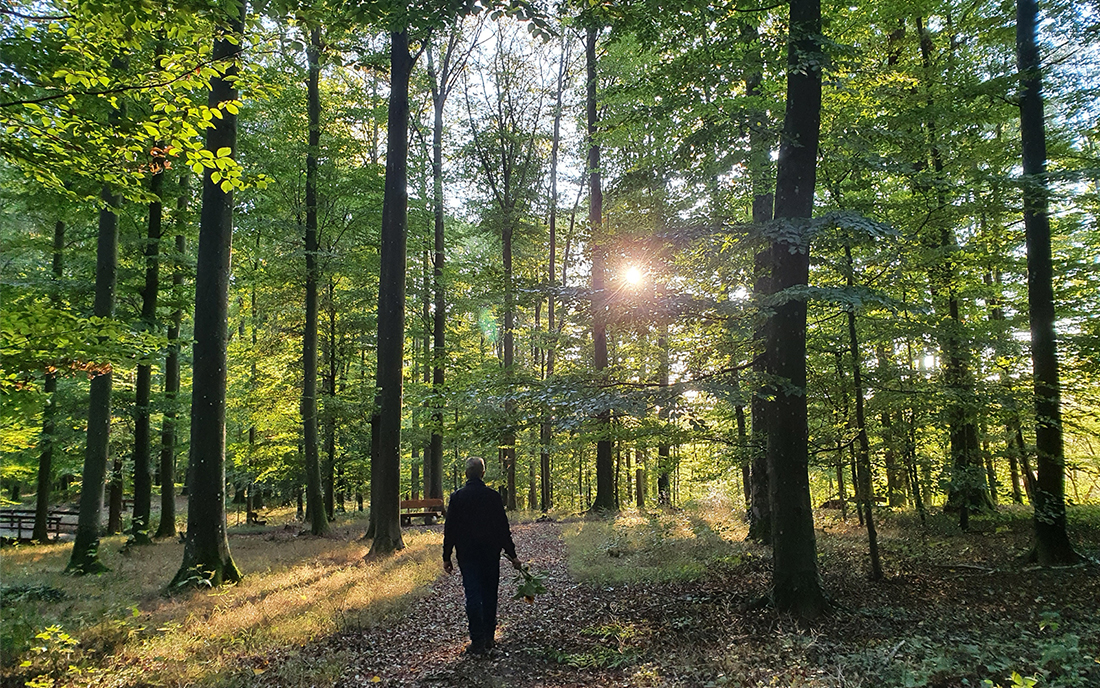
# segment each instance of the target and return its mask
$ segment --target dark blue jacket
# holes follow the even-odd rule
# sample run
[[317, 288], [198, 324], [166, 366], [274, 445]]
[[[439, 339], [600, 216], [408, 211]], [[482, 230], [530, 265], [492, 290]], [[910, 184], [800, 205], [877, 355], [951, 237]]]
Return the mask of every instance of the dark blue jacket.
[[457, 549], [460, 560], [467, 556], [498, 556], [502, 550], [512, 559], [516, 553], [502, 499], [498, 492], [490, 488], [479, 478], [468, 479], [465, 486], [451, 494], [444, 527], [443, 559], [450, 562], [452, 550]]

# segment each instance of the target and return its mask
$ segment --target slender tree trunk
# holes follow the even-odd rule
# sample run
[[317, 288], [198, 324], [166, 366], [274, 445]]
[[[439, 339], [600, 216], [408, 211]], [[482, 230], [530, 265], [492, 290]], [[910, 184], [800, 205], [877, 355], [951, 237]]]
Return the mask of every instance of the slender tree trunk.
[[[72, 552], [66, 571], [79, 574], [98, 573], [106, 570], [98, 556], [104, 481], [107, 474], [111, 412], [112, 372], [108, 367], [92, 378], [90, 385], [87, 436], [83, 469], [78, 523]], [[104, 185], [101, 195], [103, 206], [99, 214], [94, 311], [95, 317], [108, 318], [114, 317], [117, 262], [119, 196]]]
[[[558, 162], [560, 146], [560, 126], [562, 114], [562, 102], [568, 57], [566, 38], [563, 35], [563, 41], [555, 98], [550, 165], [550, 197], [548, 249], [548, 283], [552, 288], [556, 281], [557, 221], [558, 187], [557, 180]], [[551, 446], [553, 439], [550, 419], [546, 416], [540, 426], [540, 508], [543, 513], [547, 513], [552, 506]], [[555, 326], [556, 306], [553, 290], [547, 298], [547, 341], [545, 379], [550, 379], [554, 374], [556, 359], [556, 335]]]
[[[662, 431], [658, 445], [657, 468], [657, 503], [662, 506], [668, 506], [672, 504], [671, 480], [672, 462], [670, 454], [670, 446], [666, 439], [666, 434]], [[658, 338], [658, 350], [659, 354], [658, 369], [658, 384], [660, 388], [665, 389], [669, 387], [669, 358], [668, 327], [667, 323], [661, 322]], [[662, 398], [658, 416], [659, 420], [664, 421], [669, 419], [671, 400], [667, 395]]]
[[[766, 389], [758, 388], [753, 395], [750, 405], [752, 423], [748, 457], [750, 482], [748, 486], [749, 520], [748, 539], [768, 545], [772, 539], [770, 491], [767, 464], [767, 417], [770, 406]], [[773, 189], [774, 185], [770, 151], [774, 142], [769, 134], [766, 112], [758, 110], [752, 113], [753, 123], [750, 132], [750, 161], [753, 193], [752, 220], [757, 227], [761, 227], [772, 219], [774, 202]], [[755, 26], [746, 30], [746, 39], [750, 47], [749, 69], [745, 79], [746, 95], [752, 98], [761, 97], [763, 61], [760, 49], [758, 31]], [[754, 256], [754, 290], [757, 300], [771, 294], [771, 263], [769, 250], [761, 250]], [[766, 330], [762, 322], [753, 330], [753, 344], [754, 358], [752, 368], [758, 381], [764, 379], [767, 369]]]
[[[966, 330], [960, 314], [960, 300], [957, 292], [955, 258], [958, 246], [953, 230], [945, 221], [940, 220], [938, 235], [931, 239], [935, 250], [945, 255], [942, 260], [932, 271], [932, 292], [944, 299], [938, 308], [946, 307], [946, 317], [942, 318], [938, 334], [944, 362], [944, 376], [949, 398], [947, 410], [950, 442], [951, 470], [948, 504], [959, 509], [961, 530], [967, 529], [970, 512], [991, 507], [982, 469], [975, 411], [977, 404], [973, 378], [970, 368], [970, 346]], [[930, 150], [933, 170], [939, 179], [944, 177], [944, 164], [934, 120], [929, 120], [926, 125], [931, 143]], [[932, 68], [932, 39], [919, 16], [916, 21], [919, 36], [922, 65], [927, 73]], [[938, 201], [942, 209], [950, 203], [941, 189]]]
[[[808, 479], [808, 434], [806, 394], [806, 302], [803, 296], [777, 306], [768, 328], [767, 344], [769, 373], [784, 383], [769, 413], [767, 446], [773, 526], [773, 600], [777, 609], [810, 620], [818, 617], [829, 609], [818, 574], [815, 537]], [[790, 7], [790, 30], [785, 121], [778, 160], [775, 215], [797, 226], [812, 216], [820, 122], [822, 49], [820, 0], [792, 0]], [[774, 293], [807, 285], [809, 278], [809, 239], [800, 237], [793, 242], [780, 238], [772, 243]]]
[[320, 108], [319, 81], [321, 41], [320, 28], [310, 30], [310, 44], [306, 50], [309, 67], [308, 96], [309, 141], [306, 163], [306, 199], [305, 255], [306, 267], [305, 323], [303, 334], [303, 387], [301, 403], [306, 483], [306, 506], [312, 534], [318, 536], [328, 535], [329, 528], [322, 485], [319, 450], [317, 389], [319, 308], [318, 285], [319, 280], [317, 224], [317, 160], [320, 136]]
[[[847, 310], [847, 319], [855, 403], [855, 414], [858, 448], [857, 457], [858, 491], [862, 504], [868, 537], [872, 581], [883, 579], [873, 508], [874, 504], [873, 481], [868, 434], [866, 430], [861, 361], [855, 311], [854, 307]], [[850, 289], [854, 287], [854, 267], [850, 246], [845, 245], [845, 254], [847, 265], [847, 284]]]
[[328, 313], [328, 337], [326, 355], [328, 369], [325, 384], [325, 393], [328, 400], [325, 416], [326, 435], [325, 442], [326, 459], [325, 466], [325, 504], [328, 520], [333, 521], [335, 517], [337, 483], [336, 478], [337, 469], [336, 462], [336, 422], [335, 405], [338, 370], [338, 359], [336, 329], [335, 285], [334, 280], [330, 275], [328, 286], [327, 307]]
[[[512, 387], [511, 380], [514, 376], [514, 311], [513, 262], [514, 208], [507, 206], [504, 210], [502, 238], [504, 281], [504, 330], [502, 339], [504, 375], [509, 382], [507, 386], [510, 391]], [[517, 508], [516, 491], [516, 464], [515, 433], [514, 429], [516, 404], [509, 391], [506, 395], [505, 406], [505, 431], [501, 441], [503, 450], [502, 457], [507, 489], [505, 503], [506, 509], [513, 510]]]
[[[44, 375], [44, 391], [46, 399], [43, 411], [43, 420], [41, 446], [37, 478], [35, 521], [32, 537], [35, 541], [45, 544], [49, 543], [48, 523], [49, 503], [52, 474], [53, 452], [55, 441], [55, 423], [57, 380], [56, 372], [50, 368]], [[51, 301], [54, 307], [60, 307], [60, 295], [64, 264], [65, 222], [58, 220], [54, 228], [52, 252], [52, 286]]]
[[443, 471], [443, 407], [442, 396], [444, 391], [446, 351], [445, 339], [446, 325], [446, 299], [444, 279], [445, 253], [445, 223], [442, 151], [442, 141], [444, 130], [443, 112], [449, 88], [449, 52], [446, 56], [443, 73], [436, 76], [432, 55], [429, 49], [428, 54], [428, 69], [433, 78], [433, 126], [432, 149], [433, 205], [433, 257], [432, 274], [434, 298], [434, 310], [432, 324], [432, 386], [433, 394], [430, 445], [426, 464], [429, 477], [426, 484], [426, 497], [436, 499], [443, 499], [442, 475]]
[[[595, 25], [587, 28], [586, 50], [587, 90], [586, 104], [589, 148], [588, 153], [589, 190], [590, 197], [589, 219], [592, 241], [592, 309], [593, 323], [594, 365], [597, 375], [602, 375], [608, 365], [606, 323], [607, 297], [605, 293], [605, 250], [602, 223], [602, 193], [600, 159], [600, 146], [597, 142], [598, 126], [597, 99], [597, 74], [596, 49], [598, 30]], [[591, 508], [596, 511], [615, 511], [614, 479], [610, 440], [608, 436], [610, 429], [610, 410], [603, 410], [597, 417], [596, 498]]]
[[[182, 308], [177, 306], [173, 311], [168, 329], [168, 351], [165, 364], [165, 406], [162, 424], [160, 465], [161, 469], [161, 517], [155, 538], [176, 537], [175, 486], [175, 475], [176, 431], [178, 400], [180, 385], [180, 328], [182, 321]], [[188, 183], [189, 176], [185, 171], [180, 177], [180, 195], [177, 201], [175, 248], [172, 283], [174, 299], [178, 299], [180, 287], [183, 283], [183, 263], [186, 247], [183, 230], [187, 223], [187, 209], [189, 192]]]
[[[225, 191], [212, 179], [212, 170], [206, 169], [204, 176], [196, 275], [190, 451], [189, 471], [188, 522], [182, 563], [169, 588], [239, 581], [242, 576], [231, 555], [226, 530], [225, 493], [225, 443], [228, 295], [233, 226], [233, 190]], [[242, 1], [236, 15], [227, 17], [228, 27], [215, 40], [212, 58], [218, 60], [240, 59], [246, 7]], [[226, 109], [207, 134], [206, 149], [212, 151], [227, 147], [233, 156], [236, 151], [237, 117]], [[212, 78], [208, 104], [212, 108], [237, 99], [235, 82], [240, 67], [233, 63], [222, 77]]]
[[[134, 497], [130, 541], [134, 544], [150, 544], [152, 487], [151, 462], [151, 403], [152, 369], [150, 363], [140, 363], [137, 367], [134, 446], [133, 458], [134, 464]], [[156, 198], [149, 204], [149, 210], [145, 257], [146, 267], [141, 318], [143, 328], [149, 333], [157, 330], [156, 312], [159, 288], [159, 247], [162, 234], [162, 205], [161, 197], [164, 174], [161, 170], [152, 176], [150, 182], [150, 193]]]
[[408, 153], [409, 81], [414, 62], [409, 52], [407, 31], [391, 32], [391, 86], [388, 115], [386, 167], [382, 216], [377, 353], [378, 422], [377, 426], [378, 450], [376, 465], [372, 465], [372, 517], [375, 526], [370, 554], [387, 554], [404, 548], [399, 518], [402, 385], [407, 233], [407, 159]]
[[1017, 0], [1017, 58], [1021, 89], [1020, 98], [1024, 212], [1028, 273], [1028, 302], [1036, 411], [1037, 479], [1033, 496], [1035, 539], [1033, 558], [1042, 565], [1071, 564], [1080, 560], [1067, 535], [1064, 488], [1065, 466], [1060, 403], [1060, 385], [1055, 324], [1056, 316], [1053, 289], [1053, 271], [1046, 174], [1046, 150], [1041, 58], [1037, 42], [1038, 0]]

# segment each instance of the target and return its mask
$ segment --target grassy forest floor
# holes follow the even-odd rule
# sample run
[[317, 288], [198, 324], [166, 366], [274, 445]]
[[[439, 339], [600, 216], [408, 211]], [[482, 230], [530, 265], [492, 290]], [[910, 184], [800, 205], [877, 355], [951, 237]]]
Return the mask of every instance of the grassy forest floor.
[[891, 686], [1100, 686], [1100, 507], [1071, 508], [1071, 535], [1091, 562], [1074, 568], [1042, 569], [1024, 564], [1031, 529], [1028, 510], [1011, 507], [973, 520], [971, 533], [959, 533], [950, 517], [936, 514], [923, 527], [914, 514], [882, 512], [879, 534], [887, 580], [868, 582], [865, 534], [853, 514], [846, 523], [831, 511], [817, 515], [822, 576], [837, 611], [809, 631], [754, 603], [766, 590], [771, 573], [768, 549], [743, 542], [746, 527], [720, 502], [669, 513], [627, 513], [614, 520], [588, 520], [560, 513], [554, 522], [536, 522], [528, 513], [512, 517], [519, 554], [546, 577], [547, 592], [530, 605], [512, 599], [512, 571], [503, 566], [498, 646], [491, 658], [467, 658], [460, 579], [442, 574], [439, 557], [440, 527], [406, 529], [406, 551], [382, 561], [363, 560], [369, 545], [358, 540], [365, 523], [349, 517], [338, 521], [332, 538], [320, 539], [303, 534], [289, 512], [272, 513], [264, 527], [230, 527], [231, 547], [246, 577], [240, 585], [168, 597], [162, 591], [182, 558], [179, 543], [165, 542], [121, 554], [122, 538], [106, 538], [101, 551], [111, 573], [76, 579], [61, 574], [70, 545], [5, 547], [1, 567], [0, 686], [478, 686], [540, 688], [579, 686], [804, 686], [808, 687]]

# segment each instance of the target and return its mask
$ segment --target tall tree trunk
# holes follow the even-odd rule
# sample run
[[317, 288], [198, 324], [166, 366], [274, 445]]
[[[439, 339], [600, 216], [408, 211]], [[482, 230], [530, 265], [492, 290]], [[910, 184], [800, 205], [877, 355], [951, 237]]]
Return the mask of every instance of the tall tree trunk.
[[[45, 404], [43, 410], [43, 419], [41, 447], [37, 477], [35, 520], [32, 539], [45, 545], [49, 542], [48, 523], [49, 501], [52, 476], [53, 451], [55, 442], [55, 423], [57, 380], [56, 372], [52, 369], [45, 372], [44, 382]], [[65, 222], [58, 220], [54, 228], [52, 251], [52, 270], [51, 301], [54, 307], [60, 307], [61, 280], [63, 275], [64, 260]]]
[[326, 433], [325, 444], [326, 457], [325, 490], [325, 505], [328, 518], [331, 522], [335, 517], [337, 483], [336, 478], [337, 471], [336, 460], [336, 425], [335, 402], [337, 391], [338, 361], [336, 327], [335, 287], [334, 278], [330, 276], [328, 283], [327, 308], [328, 314], [328, 334], [326, 352], [326, 359], [328, 367], [325, 383], [325, 394], [327, 398], [325, 418]]
[[[748, 539], [769, 545], [772, 538], [770, 492], [767, 464], [767, 417], [770, 405], [765, 389], [757, 388], [750, 403], [752, 425], [748, 447], [749, 479], [748, 489], [749, 523]], [[766, 112], [756, 108], [752, 114], [749, 157], [753, 196], [752, 219], [755, 226], [761, 227], [772, 219], [774, 202], [772, 165], [769, 154], [774, 142], [769, 134]], [[757, 27], [753, 26], [745, 30], [745, 38], [750, 47], [749, 67], [745, 80], [746, 95], [751, 98], [761, 97], [763, 63]], [[771, 275], [770, 250], [764, 249], [754, 256], [754, 290], [757, 300], [771, 294]], [[767, 368], [766, 330], [762, 321], [753, 331], [753, 370], [757, 381], [764, 379]]]
[[[182, 308], [177, 305], [172, 314], [168, 329], [168, 351], [165, 364], [165, 377], [164, 412], [162, 421], [160, 466], [161, 480], [161, 513], [156, 538], [176, 537], [175, 486], [175, 465], [177, 412], [180, 383], [180, 328], [182, 321]], [[183, 263], [186, 246], [183, 230], [187, 223], [187, 209], [189, 192], [187, 171], [180, 175], [180, 187], [177, 205], [175, 248], [172, 283], [174, 299], [178, 299], [184, 275]]]
[[511, 381], [514, 376], [514, 335], [515, 299], [513, 281], [513, 246], [515, 210], [512, 206], [505, 206], [504, 211], [502, 238], [504, 281], [504, 330], [502, 339], [504, 375], [509, 391], [506, 395], [505, 404], [505, 431], [501, 440], [503, 465], [507, 488], [505, 503], [506, 509], [513, 510], [517, 508], [516, 491], [516, 458], [514, 420], [516, 404], [510, 393], [512, 386]]
[[407, 162], [408, 150], [409, 82], [414, 60], [409, 52], [407, 31], [391, 32], [391, 86], [388, 115], [386, 167], [382, 218], [377, 347], [378, 421], [377, 425], [378, 447], [376, 465], [372, 465], [372, 515], [374, 531], [370, 554], [387, 554], [404, 548], [399, 518], [402, 385], [407, 233]]
[[306, 276], [305, 321], [303, 336], [303, 388], [301, 401], [306, 485], [306, 508], [309, 515], [312, 534], [318, 536], [328, 535], [329, 528], [323, 493], [319, 451], [318, 412], [317, 396], [319, 308], [318, 285], [319, 280], [317, 224], [317, 158], [319, 150], [320, 128], [319, 64], [321, 45], [320, 28], [310, 30], [310, 43], [307, 49], [307, 58], [309, 67], [308, 90], [308, 116], [309, 124], [305, 198], [306, 210], [305, 245]]
[[[152, 488], [151, 451], [151, 402], [152, 368], [150, 363], [139, 363], [137, 369], [135, 415], [134, 450], [133, 454], [134, 470], [133, 479], [134, 491], [133, 514], [129, 541], [134, 544], [148, 544], [152, 542], [150, 535]], [[162, 212], [163, 206], [161, 198], [164, 175], [163, 171], [158, 171], [150, 179], [150, 192], [155, 198], [149, 204], [147, 235], [144, 254], [146, 267], [141, 318], [143, 328], [148, 332], [155, 332], [158, 326], [156, 315], [159, 287], [159, 249], [162, 232]]]
[[[233, 190], [225, 191], [212, 178], [213, 170], [207, 169], [204, 175], [200, 229], [195, 282], [195, 301], [188, 509], [188, 521], [182, 564], [171, 583], [170, 588], [239, 581], [242, 575], [232, 558], [226, 532], [225, 491], [225, 439], [228, 297], [233, 226]], [[236, 15], [227, 17], [227, 27], [218, 32], [211, 58], [218, 61], [240, 60], [246, 3], [242, 2]], [[212, 151], [228, 147], [232, 156], [236, 151], [237, 117], [226, 109], [207, 132], [206, 149]], [[213, 108], [224, 102], [237, 100], [235, 82], [240, 66], [234, 62], [226, 70], [224, 76], [212, 78], [208, 104]]]
[[1038, 0], [1017, 0], [1017, 60], [1021, 84], [1020, 100], [1023, 180], [1024, 217], [1027, 252], [1028, 280], [1028, 302], [1036, 411], [1037, 479], [1033, 496], [1035, 539], [1033, 558], [1042, 565], [1069, 564], [1079, 560], [1066, 532], [1066, 509], [1064, 491], [1065, 465], [1060, 404], [1060, 386], [1055, 325], [1056, 315], [1052, 282], [1053, 273], [1046, 173], [1046, 148], [1041, 59], [1037, 42]]
[[450, 85], [450, 50], [445, 54], [442, 73], [436, 74], [432, 53], [428, 50], [428, 70], [432, 77], [433, 99], [432, 160], [433, 195], [433, 259], [432, 272], [434, 303], [432, 326], [432, 390], [433, 394], [430, 445], [426, 463], [427, 478], [425, 487], [426, 497], [434, 499], [443, 499], [442, 475], [443, 471], [443, 407], [442, 396], [444, 391], [446, 351], [445, 341], [446, 321], [446, 299], [444, 279], [445, 255], [445, 221], [442, 151], [444, 124], [443, 112]]
[[[670, 454], [670, 446], [666, 438], [665, 432], [662, 431], [658, 446], [657, 467], [657, 503], [662, 506], [669, 506], [672, 502], [671, 482], [672, 462]], [[662, 390], [669, 387], [669, 358], [668, 327], [667, 323], [663, 322], [659, 325], [658, 346], [659, 357], [658, 366], [658, 385]], [[662, 421], [667, 420], [670, 414], [671, 399], [665, 396], [658, 411], [658, 419]]]
[[[865, 517], [871, 563], [871, 580], [879, 580], [883, 578], [873, 509], [874, 503], [872, 468], [870, 458], [870, 449], [865, 420], [864, 393], [855, 307], [848, 307], [847, 318], [855, 403], [855, 416], [858, 446], [857, 458], [858, 492]], [[845, 245], [845, 255], [847, 266], [847, 286], [854, 289], [854, 267], [850, 246]]]
[[[803, 296], [777, 306], [768, 328], [767, 344], [769, 373], [784, 382], [769, 413], [767, 446], [773, 526], [773, 602], [779, 611], [792, 613], [804, 619], [814, 619], [829, 609], [818, 573], [808, 474], [808, 433], [806, 395], [806, 302]], [[775, 215], [797, 226], [812, 216], [820, 124], [822, 46], [820, 0], [791, 0], [786, 105], [783, 136], [778, 159]], [[809, 243], [807, 236], [793, 239], [774, 239], [772, 249], [774, 293], [808, 285]]]
[[[558, 162], [560, 146], [560, 128], [565, 75], [567, 67], [568, 53], [566, 39], [563, 34], [555, 98], [550, 165], [550, 197], [548, 251], [548, 284], [552, 287], [556, 281], [557, 221], [558, 186], [557, 181]], [[544, 418], [540, 426], [540, 508], [543, 513], [547, 513], [552, 506], [551, 448], [552, 440], [552, 428], [549, 416]], [[547, 298], [547, 341], [545, 379], [550, 379], [554, 374], [556, 359], [556, 337], [555, 326], [556, 306], [553, 290]]]
[[[112, 372], [108, 367], [92, 378], [90, 385], [87, 436], [83, 469], [78, 523], [72, 552], [66, 571], [79, 574], [97, 573], [107, 570], [98, 557], [99, 538], [104, 484], [109, 458], [109, 443], [111, 412]], [[117, 262], [119, 196], [104, 185], [101, 195], [103, 206], [99, 213], [94, 310], [95, 317], [108, 318], [114, 317]]]
[[[935, 249], [944, 255], [942, 262], [932, 270], [932, 292], [944, 300], [938, 308], [946, 307], [946, 317], [942, 319], [938, 334], [944, 362], [944, 376], [949, 395], [947, 414], [949, 427], [951, 470], [948, 503], [960, 511], [960, 528], [965, 530], [968, 526], [970, 512], [991, 507], [981, 460], [975, 409], [977, 404], [973, 377], [970, 368], [970, 345], [960, 313], [960, 302], [956, 285], [955, 254], [959, 248], [952, 227], [940, 220], [938, 235], [932, 238]], [[932, 169], [940, 180], [944, 175], [944, 164], [935, 123], [929, 119], [926, 125], [931, 143]], [[922, 64], [926, 72], [930, 72], [932, 65], [932, 39], [919, 16], [916, 21], [919, 36]], [[938, 201], [940, 208], [946, 208], [949, 203], [941, 188]], [[929, 105], [933, 96], [928, 95]]]
[[[608, 365], [606, 322], [608, 302], [605, 292], [605, 239], [602, 227], [602, 194], [600, 160], [600, 146], [597, 141], [598, 127], [597, 96], [597, 74], [596, 49], [598, 30], [596, 26], [589, 26], [587, 30], [586, 51], [587, 86], [586, 104], [589, 148], [588, 155], [589, 189], [590, 198], [589, 219], [592, 248], [592, 305], [594, 357], [594, 365], [597, 375], [602, 375]], [[610, 428], [610, 410], [602, 410], [597, 417], [596, 497], [591, 509], [598, 511], [613, 511], [616, 507], [614, 488], [614, 470], [611, 453]]]

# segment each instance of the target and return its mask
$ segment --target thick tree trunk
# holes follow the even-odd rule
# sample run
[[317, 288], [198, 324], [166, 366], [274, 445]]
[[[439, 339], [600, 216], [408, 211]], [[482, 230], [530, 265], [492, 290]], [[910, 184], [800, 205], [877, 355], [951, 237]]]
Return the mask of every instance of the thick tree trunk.
[[319, 308], [318, 285], [319, 280], [317, 224], [317, 157], [319, 149], [320, 126], [319, 64], [321, 45], [320, 28], [310, 30], [310, 44], [307, 49], [309, 72], [307, 91], [309, 123], [305, 197], [306, 211], [305, 244], [306, 277], [305, 320], [303, 335], [303, 388], [301, 401], [306, 485], [306, 508], [309, 515], [312, 535], [319, 536], [327, 535], [329, 530], [324, 500], [320, 463], [317, 400]]
[[[605, 239], [602, 235], [602, 192], [600, 162], [600, 147], [596, 140], [598, 129], [597, 96], [597, 74], [596, 49], [598, 30], [594, 25], [587, 28], [586, 50], [587, 92], [586, 102], [589, 149], [588, 154], [589, 189], [590, 198], [589, 221], [592, 240], [592, 302], [594, 366], [598, 376], [606, 370], [608, 363], [606, 324], [607, 297], [605, 293]], [[596, 497], [591, 509], [598, 511], [614, 511], [616, 507], [614, 488], [614, 469], [609, 436], [610, 428], [610, 410], [600, 411], [597, 419], [596, 478]]]
[[1046, 151], [1044, 109], [1042, 90], [1042, 68], [1037, 40], [1038, 0], [1017, 0], [1017, 60], [1021, 83], [1020, 98], [1024, 212], [1028, 273], [1028, 302], [1036, 411], [1037, 479], [1032, 499], [1034, 510], [1035, 540], [1034, 559], [1043, 565], [1070, 564], [1079, 560], [1066, 532], [1066, 509], [1064, 492], [1065, 466], [1060, 403], [1060, 386], [1055, 325], [1056, 315], [1053, 290], [1053, 273], [1046, 173]]
[[[44, 391], [46, 399], [43, 411], [43, 421], [37, 481], [35, 520], [32, 539], [45, 545], [49, 542], [48, 523], [49, 501], [52, 478], [53, 450], [55, 442], [55, 423], [57, 380], [55, 371], [51, 369], [46, 371], [44, 378]], [[52, 250], [52, 285], [51, 302], [57, 308], [60, 304], [60, 294], [64, 265], [65, 222], [59, 220], [55, 223]]]
[[[182, 321], [182, 309], [178, 306], [173, 311], [168, 329], [168, 349], [165, 365], [164, 413], [162, 422], [160, 463], [161, 485], [161, 513], [156, 538], [168, 538], [176, 536], [175, 481], [176, 428], [180, 382], [180, 328]], [[180, 195], [177, 201], [175, 248], [172, 283], [174, 297], [178, 298], [184, 275], [183, 263], [186, 246], [183, 230], [187, 223], [187, 209], [189, 193], [188, 182], [188, 172], [183, 172], [180, 178]]]
[[[226, 532], [225, 491], [225, 442], [228, 294], [233, 226], [233, 196], [212, 179], [212, 170], [206, 169], [204, 176], [199, 241], [196, 268], [192, 395], [187, 529], [182, 564], [169, 587], [174, 588], [239, 581], [242, 576], [231, 555]], [[213, 60], [239, 59], [246, 6], [242, 1], [237, 15], [228, 17], [227, 35], [222, 34], [214, 41]], [[207, 134], [206, 148], [213, 152], [227, 146], [233, 156], [236, 151], [237, 117], [226, 109]], [[238, 98], [234, 82], [240, 68], [233, 63], [222, 77], [212, 78], [208, 103], [211, 108]]]
[[391, 32], [391, 86], [388, 115], [386, 169], [382, 217], [377, 352], [378, 421], [377, 425], [378, 453], [372, 469], [372, 499], [371, 510], [374, 529], [371, 554], [387, 554], [404, 548], [399, 517], [402, 384], [407, 232], [407, 161], [408, 151], [409, 81], [414, 62], [409, 52], [407, 31]]
[[[66, 571], [79, 574], [98, 573], [107, 569], [98, 558], [104, 482], [107, 476], [111, 410], [112, 374], [109, 365], [106, 370], [94, 376], [90, 384], [87, 436], [83, 469], [78, 522], [72, 553]], [[117, 264], [119, 196], [104, 185], [101, 196], [104, 205], [99, 214], [94, 311], [95, 317], [108, 318], [114, 317]]]
[[[778, 610], [811, 620], [828, 611], [828, 604], [818, 575], [815, 537], [808, 479], [808, 436], [806, 390], [806, 302], [803, 296], [777, 306], [768, 328], [767, 344], [769, 373], [783, 383], [769, 412], [767, 449], [773, 525], [773, 601]], [[812, 216], [820, 124], [822, 47], [820, 0], [791, 0], [786, 107], [783, 136], [778, 159], [775, 215], [797, 226]], [[809, 268], [809, 241], [799, 237], [793, 241], [781, 239], [772, 242], [774, 293], [807, 285]]]
[[[133, 514], [129, 541], [133, 544], [150, 544], [152, 485], [151, 452], [151, 400], [152, 368], [150, 363], [140, 363], [137, 368], [135, 414], [133, 486], [134, 490]], [[154, 332], [157, 328], [156, 312], [159, 288], [159, 247], [162, 234], [162, 205], [161, 197], [164, 174], [162, 170], [153, 175], [150, 181], [150, 193], [156, 198], [149, 204], [145, 257], [146, 267], [141, 318], [143, 328], [148, 332]]]
[[[445, 217], [443, 190], [442, 140], [444, 131], [443, 111], [447, 94], [449, 73], [445, 69], [433, 91], [433, 128], [432, 151], [433, 201], [433, 261], [432, 272], [434, 299], [434, 310], [432, 324], [432, 376], [433, 404], [429, 452], [426, 458], [429, 476], [426, 486], [426, 497], [434, 499], [443, 499], [442, 475], [443, 471], [443, 410], [442, 395], [444, 391], [446, 351], [445, 341], [446, 321], [446, 297], [443, 277], [445, 264]], [[434, 71], [429, 51], [429, 71], [434, 75]]]

